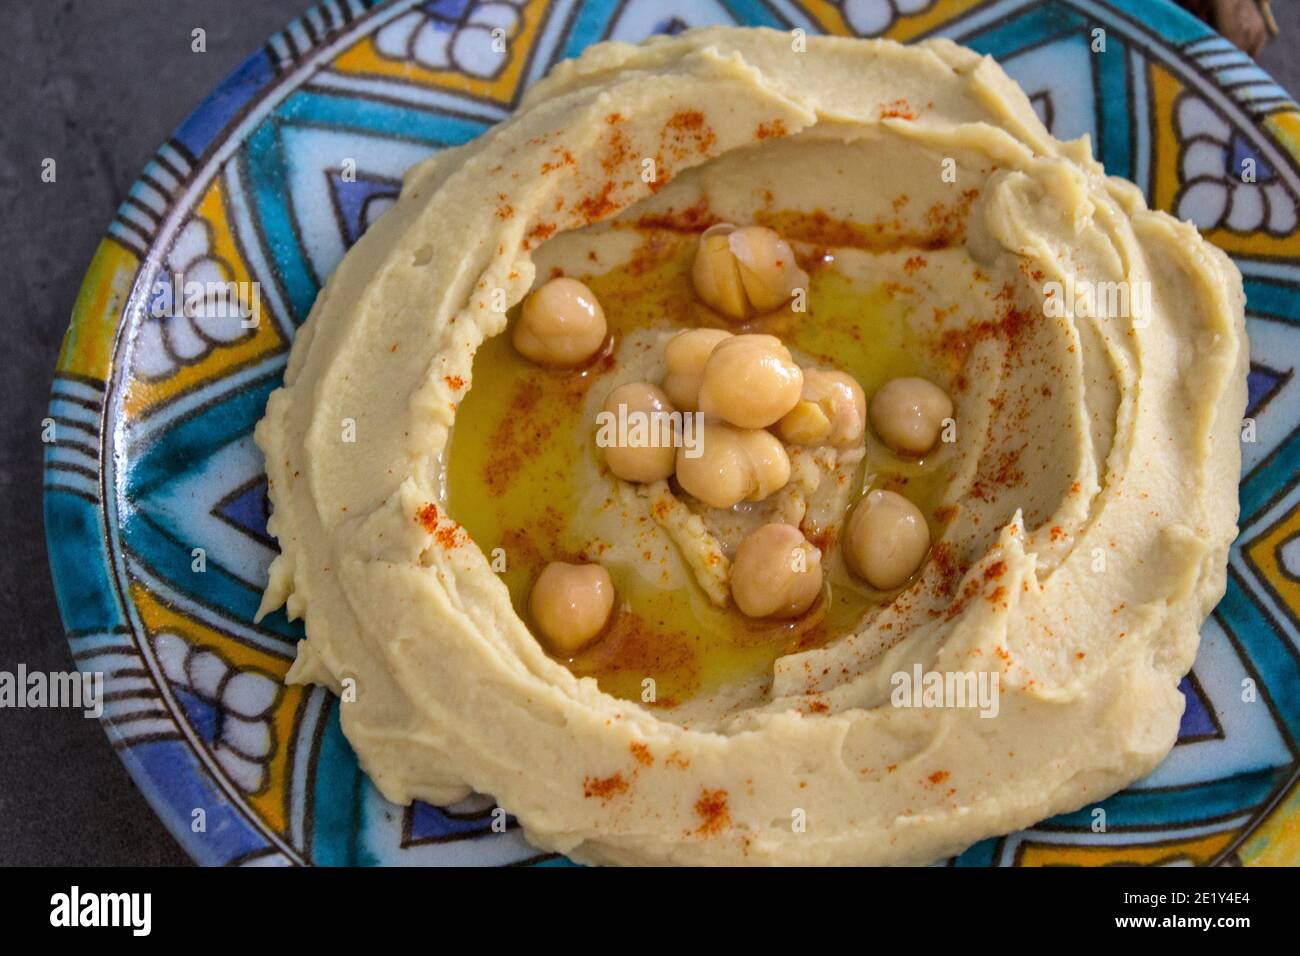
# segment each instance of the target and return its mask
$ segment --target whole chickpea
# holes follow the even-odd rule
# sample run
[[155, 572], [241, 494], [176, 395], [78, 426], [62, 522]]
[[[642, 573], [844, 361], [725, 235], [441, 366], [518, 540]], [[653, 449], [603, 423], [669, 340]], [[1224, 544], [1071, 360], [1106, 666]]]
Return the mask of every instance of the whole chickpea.
[[607, 624], [613, 608], [615, 592], [608, 572], [600, 565], [551, 562], [543, 570], [534, 584], [529, 603], [532, 619], [552, 652], [560, 656], [571, 657], [598, 636]]
[[820, 551], [812, 546], [797, 528], [789, 524], [773, 523], [762, 526], [748, 535], [739, 546], [731, 568], [731, 592], [737, 607], [748, 617], [796, 617], [807, 611], [821, 592], [823, 579]]
[[926, 379], [914, 377], [894, 378], [876, 391], [871, 400], [870, 413], [873, 428], [884, 444], [900, 455], [919, 457], [931, 450], [937, 442], [945, 421], [953, 416], [953, 404], [947, 393]]
[[844, 555], [850, 569], [871, 586], [881, 590], [891, 590], [901, 586], [918, 570], [927, 555], [930, 545], [929, 529], [920, 510], [907, 498], [889, 490], [875, 490], [868, 493], [855, 507], [847, 524]]
[[706, 414], [743, 428], [765, 428], [777, 422], [798, 403], [803, 386], [804, 373], [792, 359], [789, 350], [774, 335], [744, 334], [727, 338], [715, 346], [704, 366], [699, 395], [699, 409]]
[[753, 477], [753, 486], [746, 499], [752, 501], [761, 501], [787, 484], [790, 479], [792, 468], [788, 454], [780, 440], [769, 431], [761, 429], [740, 430], [739, 441], [748, 459]]
[[527, 297], [513, 331], [512, 341], [517, 351], [526, 358], [543, 366], [559, 368], [575, 367], [586, 363], [601, 349], [607, 334], [606, 318], [598, 299], [584, 283], [566, 277], [558, 277], [548, 281]]
[[789, 482], [791, 468], [789, 458], [779, 440], [766, 431], [741, 429], [718, 423], [706, 423], [702, 430], [699, 457], [689, 458], [684, 447], [677, 450], [676, 477], [683, 489], [710, 507], [729, 509], [743, 500], [760, 501]]
[[[673, 474], [676, 455], [674, 444], [624, 445], [614, 444], [602, 448], [606, 464], [614, 475], [627, 481], [645, 483], [667, 478]], [[625, 416], [642, 415], [648, 418], [648, 438], [652, 443], [661, 430], [658, 426], [656, 416], [671, 414], [674, 410], [672, 404], [662, 390], [649, 383], [637, 382], [623, 385], [611, 390], [602, 410], [617, 417], [621, 406], [625, 411]]]
[[697, 328], [678, 333], [665, 346], [664, 355], [667, 371], [664, 383], [664, 390], [677, 409], [684, 411], [696, 411], [699, 407], [699, 392], [704, 368], [710, 354], [721, 341], [732, 337], [732, 333], [721, 329]]
[[773, 230], [759, 226], [737, 227], [728, 223], [719, 223], [702, 233], [693, 264], [692, 276], [696, 292], [704, 302], [727, 317], [737, 321], [778, 308], [791, 298], [797, 288], [807, 288], [808, 274], [798, 266], [791, 246]]
[[699, 456], [693, 458], [688, 456], [684, 447], [677, 450], [675, 463], [677, 480], [684, 490], [706, 504], [718, 508], [730, 508], [744, 499], [752, 490], [753, 478], [748, 452], [739, 438], [739, 430], [722, 424], [705, 423], [700, 436]]
[[777, 309], [791, 298], [797, 288], [807, 288], [809, 275], [799, 267], [792, 249], [788, 242], [772, 229], [751, 225], [737, 229], [728, 236], [728, 246], [736, 258], [741, 280], [751, 308], [759, 314]]
[[804, 370], [804, 382], [799, 403], [777, 424], [777, 432], [782, 439], [793, 444], [817, 446], [826, 444], [841, 448], [856, 446], [864, 434], [866, 419], [866, 403], [864, 391], [854, 378], [843, 371], [830, 371], [812, 368]]

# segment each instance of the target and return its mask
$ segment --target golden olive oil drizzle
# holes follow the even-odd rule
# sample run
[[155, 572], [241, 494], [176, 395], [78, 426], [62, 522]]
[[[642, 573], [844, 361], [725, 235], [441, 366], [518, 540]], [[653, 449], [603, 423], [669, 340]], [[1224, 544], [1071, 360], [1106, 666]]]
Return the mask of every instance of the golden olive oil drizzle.
[[[458, 411], [446, 464], [447, 509], [490, 559], [505, 556], [503, 578], [516, 609], [526, 619], [530, 585], [549, 560], [602, 560], [582, 531], [577, 483], [582, 456], [595, 454], [593, 438], [582, 414], [588, 389], [609, 366], [600, 360], [580, 372], [541, 369], [516, 354], [506, 333], [484, 342], [474, 359], [472, 384]], [[654, 586], [636, 569], [603, 561], [618, 591], [617, 612], [604, 637], [566, 663], [577, 676], [593, 676], [605, 693], [642, 702], [646, 677], [654, 680], [655, 703], [666, 708], [735, 683], [769, 679], [775, 659], [798, 650], [822, 646], [851, 631], [883, 597], [842, 575], [830, 575], [826, 597], [797, 621], [749, 620], [733, 608], [714, 608], [694, 582], [674, 590]], [[933, 374], [900, 305], [881, 286], [861, 287], [828, 262], [812, 269], [806, 314], [786, 309], [750, 323], [742, 330], [777, 334], [794, 350], [855, 376], [869, 396], [890, 377]], [[735, 329], [697, 300], [689, 279], [695, 236], [647, 229], [642, 245], [629, 261], [601, 275], [581, 276], [601, 301], [613, 336], [639, 329], [714, 326]], [[947, 484], [947, 469], [901, 461], [875, 449], [859, 471], [876, 476], [875, 484], [906, 493], [932, 521]]]

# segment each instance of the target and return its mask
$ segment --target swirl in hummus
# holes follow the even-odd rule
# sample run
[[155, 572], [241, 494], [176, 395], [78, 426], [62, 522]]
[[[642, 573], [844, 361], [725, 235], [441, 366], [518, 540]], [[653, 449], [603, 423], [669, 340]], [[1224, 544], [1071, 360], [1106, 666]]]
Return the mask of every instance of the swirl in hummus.
[[[344, 258], [294, 342], [285, 379], [259, 425], [280, 547], [263, 606], [307, 623], [289, 682], [356, 688], [341, 708], [342, 727], [375, 785], [391, 801], [449, 803], [477, 790], [513, 813], [534, 845], [589, 863], [919, 864], [1107, 796], [1152, 770], [1173, 746], [1184, 704], [1177, 684], [1192, 664], [1203, 619], [1221, 595], [1234, 524], [1247, 354], [1239, 273], [1189, 225], [1148, 209], [1134, 185], [1105, 176], [1085, 140], [1058, 142], [995, 62], [953, 44], [807, 38], [805, 50], [775, 30], [706, 29], [636, 45], [597, 44], [532, 88], [516, 114], [469, 144], [437, 154], [409, 172], [399, 201]], [[926, 377], [951, 397], [957, 439], [916, 460], [891, 454], [870, 426], [852, 448], [790, 451], [790, 477], [759, 506], [693, 506], [674, 481], [632, 483], [612, 476], [592, 446], [593, 419], [614, 386], [665, 382], [664, 345], [679, 329], [727, 323], [691, 294], [691, 256], [708, 226], [761, 223], [789, 241], [807, 278], [806, 311], [785, 307], [744, 327], [780, 339], [800, 367], [849, 373], [871, 399], [893, 377]], [[756, 625], [728, 604], [726, 573], [756, 521], [798, 525], [818, 547], [828, 588], [803, 618]], [[595, 361], [577, 370], [535, 369], [512, 352], [508, 332], [526, 295], [553, 276], [580, 277], [602, 302], [612, 334]], [[610, 635], [565, 661], [549, 654], [528, 624], [527, 586], [549, 560], [598, 561], [619, 595]], [[845, 565], [845, 513], [868, 488], [900, 493], [922, 514], [933, 542], [915, 575], [889, 592], [866, 587]], [[894, 706], [894, 674], [996, 674], [998, 709]], [[1081, 288], [1136, 288], [1131, 315], [1094, 318], [1053, 296]]]

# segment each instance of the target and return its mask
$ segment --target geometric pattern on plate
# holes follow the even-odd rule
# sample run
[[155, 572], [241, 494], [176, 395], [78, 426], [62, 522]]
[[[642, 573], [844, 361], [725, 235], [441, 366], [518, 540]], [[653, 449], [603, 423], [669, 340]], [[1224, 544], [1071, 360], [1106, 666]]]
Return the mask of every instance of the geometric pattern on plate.
[[[49, 408], [58, 440], [46, 447], [46, 527], [61, 615], [78, 667], [106, 674], [105, 729], [142, 791], [184, 847], [200, 862], [256, 864], [553, 863], [525, 844], [512, 821], [495, 833], [489, 802], [477, 797], [452, 807], [392, 807], [368, 783], [339, 728], [338, 702], [324, 689], [280, 686], [302, 628], [278, 613], [252, 623], [274, 543], [265, 530], [265, 477], [250, 432], [283, 372], [288, 343], [339, 257], [394, 200], [405, 168], [438, 149], [467, 141], [509, 113], [524, 89], [556, 62], [601, 39], [637, 40], [712, 22], [911, 39], [944, 35], [999, 59], [1058, 137], [1086, 135], [1109, 171], [1135, 181], [1154, 205], [1193, 220], [1236, 260], [1245, 277], [1252, 360], [1249, 403], [1258, 441], [1244, 446], [1241, 535], [1231, 552], [1227, 594], [1205, 626], [1200, 654], [1182, 688], [1187, 701], [1178, 747], [1152, 775], [1104, 802], [1108, 832], [1093, 833], [1091, 807], [970, 848], [956, 865], [1300, 863], [1300, 383], [1300, 242], [1294, 206], [1300, 191], [1300, 111], [1248, 58], [1171, 5], [1153, 0], [836, 0], [713, 2], [694, 0], [434, 0], [330, 0], [306, 12], [232, 73], [155, 154], [117, 213], [90, 266], [61, 353]], [[193, 263], [220, 277], [259, 283], [261, 323], [250, 333], [194, 316], [175, 328], [160, 326], [148, 307], [158, 278]], [[1244, 158], [1256, 165], [1255, 185], [1232, 178]], [[1105, 52], [1091, 52], [1096, 28], [1105, 29]], [[206, 811], [205, 832], [191, 826], [197, 808]]]

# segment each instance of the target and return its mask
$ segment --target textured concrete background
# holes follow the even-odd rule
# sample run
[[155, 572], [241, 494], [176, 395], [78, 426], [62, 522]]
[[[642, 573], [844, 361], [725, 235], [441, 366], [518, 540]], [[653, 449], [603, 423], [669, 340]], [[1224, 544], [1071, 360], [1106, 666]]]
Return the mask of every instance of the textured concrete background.
[[[0, 107], [0, 300], [9, 303], [0, 372], [0, 535], [5, 554], [0, 563], [0, 670], [67, 670], [73, 665], [54, 608], [41, 524], [41, 446], [39, 435], [56, 355], [81, 278], [111, 214], [155, 148], [221, 78], [307, 5], [304, 0], [6, 0], [0, 6], [0, 61], [6, 64], [6, 87]], [[151, 811], [109, 746], [98, 722], [69, 711], [0, 710], [0, 864], [182, 864], [188, 860]], [[1300, 93], [1300, 2], [1273, 0], [1285, 36], [1267, 49], [1260, 62], [1294, 94]], [[190, 30], [202, 26], [207, 32], [207, 53], [190, 52]], [[41, 161], [48, 156], [58, 160], [57, 183], [41, 183]]]

